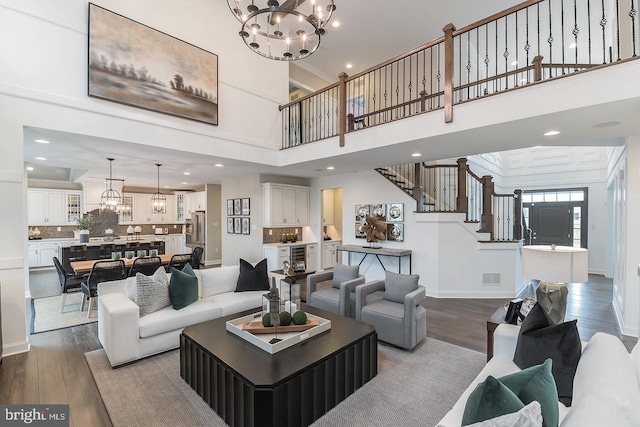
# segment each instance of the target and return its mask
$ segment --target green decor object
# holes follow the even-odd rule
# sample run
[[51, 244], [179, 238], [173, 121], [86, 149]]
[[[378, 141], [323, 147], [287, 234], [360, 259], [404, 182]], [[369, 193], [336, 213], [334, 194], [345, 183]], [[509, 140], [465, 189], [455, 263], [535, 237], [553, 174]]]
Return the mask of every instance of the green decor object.
[[262, 318], [262, 323], [264, 327], [271, 327], [270, 313], [265, 313]]
[[478, 384], [467, 400], [462, 421], [462, 427], [479, 422], [488, 420], [499, 416], [516, 412], [525, 406], [519, 398], [507, 387], [498, 380], [492, 376], [488, 376], [484, 382]]
[[194, 302], [198, 301], [198, 280], [190, 264], [186, 264], [182, 271], [177, 269], [172, 269], [169, 287], [169, 292], [172, 306], [176, 311], [186, 307]]
[[301, 325], [306, 324], [307, 320], [307, 316], [305, 312], [301, 311], [297, 311], [292, 315], [292, 320], [295, 325]]
[[80, 230], [90, 230], [90, 229], [94, 222], [93, 217], [90, 213], [85, 215], [86, 216], [78, 217], [76, 221], [77, 223], [77, 229]]
[[288, 326], [291, 324], [292, 320], [292, 318], [289, 312], [285, 311], [281, 311], [283, 312], [280, 312], [280, 325], [283, 326]]

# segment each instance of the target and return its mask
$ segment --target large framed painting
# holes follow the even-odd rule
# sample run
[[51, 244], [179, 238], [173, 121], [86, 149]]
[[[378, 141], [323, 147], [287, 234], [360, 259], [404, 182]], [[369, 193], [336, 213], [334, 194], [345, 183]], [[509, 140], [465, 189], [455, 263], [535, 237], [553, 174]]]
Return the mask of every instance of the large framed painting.
[[218, 125], [218, 57], [214, 54], [157, 30], [90, 3], [89, 8], [89, 19], [88, 92], [90, 96], [215, 125]]

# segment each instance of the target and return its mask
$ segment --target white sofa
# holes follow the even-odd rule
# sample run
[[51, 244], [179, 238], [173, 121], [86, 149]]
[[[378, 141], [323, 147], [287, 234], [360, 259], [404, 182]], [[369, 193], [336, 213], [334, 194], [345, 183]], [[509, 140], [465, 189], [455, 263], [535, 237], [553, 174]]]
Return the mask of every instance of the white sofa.
[[[583, 343], [583, 350], [574, 379], [572, 406], [568, 408], [558, 401], [560, 427], [623, 427], [640, 426], [640, 344], [636, 345], [630, 355], [618, 337], [598, 332], [588, 343]], [[438, 427], [460, 427], [467, 399], [476, 386], [491, 375], [496, 378], [516, 372], [520, 370], [512, 360], [515, 352], [519, 330], [517, 325], [499, 325], [494, 334], [494, 356], [485, 366], [451, 409], [439, 423]]]
[[[235, 292], [239, 271], [239, 265], [199, 270], [194, 270], [198, 278], [199, 292], [199, 300], [182, 309], [176, 311], [170, 306], [144, 316], [139, 317], [139, 306], [135, 303], [136, 287], [135, 276], [123, 280], [101, 283], [98, 287], [98, 336], [112, 366], [116, 366], [179, 347], [179, 337], [184, 327], [251, 309], [261, 307], [262, 297], [267, 291]], [[269, 272], [269, 277], [284, 278]]]

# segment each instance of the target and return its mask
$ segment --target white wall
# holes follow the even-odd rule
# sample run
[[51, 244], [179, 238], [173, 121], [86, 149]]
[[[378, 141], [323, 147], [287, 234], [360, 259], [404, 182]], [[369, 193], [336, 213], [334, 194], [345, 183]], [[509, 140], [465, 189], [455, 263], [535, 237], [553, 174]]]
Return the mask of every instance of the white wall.
[[[11, 42], [3, 43], [0, 48], [3, 65], [0, 69], [0, 142], [0, 189], [10, 209], [3, 210], [0, 232], [4, 241], [0, 251], [0, 281], [2, 285], [3, 351], [6, 355], [28, 350], [25, 313], [28, 272], [26, 265], [26, 179], [23, 155], [24, 127], [35, 127], [125, 141], [150, 146], [156, 146], [269, 164], [277, 164], [281, 135], [280, 117], [277, 106], [287, 101], [288, 83], [288, 64], [262, 58], [249, 51], [237, 35], [239, 25], [224, 2], [194, 0], [179, 7], [171, 0], [142, 0], [134, 2], [121, 0], [103, 0], [100, 5], [219, 55], [218, 75], [220, 108], [219, 127], [87, 97], [87, 48], [88, 4], [85, 0], [45, 1], [0, 0], [0, 27]], [[246, 126], [246, 117], [251, 117], [252, 126]]]
[[[480, 244], [476, 232], [464, 226], [464, 215], [415, 214], [416, 202], [375, 171], [360, 172], [313, 179], [311, 191], [311, 228], [317, 236], [322, 236], [320, 190], [327, 188], [343, 187], [343, 244], [364, 245], [367, 241], [355, 238], [355, 205], [373, 203], [404, 203], [404, 219], [405, 242], [383, 241], [382, 245], [387, 248], [412, 249], [412, 272], [421, 275], [420, 283], [426, 287], [429, 296], [477, 298], [513, 297], [526, 285], [520, 274], [518, 244]], [[370, 256], [361, 264], [361, 272], [369, 280], [384, 279], [384, 271], [376, 259]], [[482, 273], [501, 273], [501, 283], [490, 286], [482, 286]], [[397, 258], [382, 258], [386, 269], [397, 272]], [[354, 254], [352, 262], [359, 262], [361, 255]], [[408, 265], [403, 261], [403, 273], [408, 273]], [[348, 262], [344, 253], [343, 262]]]

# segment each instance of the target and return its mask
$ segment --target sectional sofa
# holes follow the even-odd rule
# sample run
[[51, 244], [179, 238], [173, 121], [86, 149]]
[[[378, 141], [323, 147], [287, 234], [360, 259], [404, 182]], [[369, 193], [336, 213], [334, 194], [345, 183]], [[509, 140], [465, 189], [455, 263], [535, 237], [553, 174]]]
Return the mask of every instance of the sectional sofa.
[[[179, 336], [184, 327], [262, 306], [263, 291], [235, 292], [240, 266], [235, 265], [194, 271], [198, 279], [199, 297], [197, 301], [178, 311], [169, 306], [144, 316], [139, 317], [139, 306], [135, 303], [136, 287], [136, 278], [132, 277], [123, 280], [101, 283], [98, 287], [98, 336], [112, 366], [116, 366], [179, 347]], [[269, 277], [284, 278], [280, 275], [269, 273]]]

